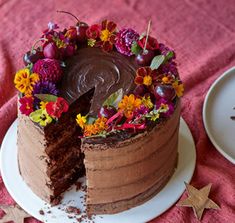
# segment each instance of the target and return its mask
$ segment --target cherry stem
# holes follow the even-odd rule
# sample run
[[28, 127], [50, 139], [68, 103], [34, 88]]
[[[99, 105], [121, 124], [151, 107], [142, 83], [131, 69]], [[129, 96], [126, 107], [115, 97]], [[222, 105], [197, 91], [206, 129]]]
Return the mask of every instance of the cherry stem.
[[57, 13], [63, 13], [68, 14], [75, 18], [76, 19], [79, 24], [80, 22], [80, 20], [73, 14], [69, 12], [61, 10], [57, 10]]
[[150, 31], [151, 25], [151, 18], [148, 23], [147, 31], [146, 36], [144, 47], [144, 50], [143, 50], [145, 53], [146, 49], [147, 44]]
[[49, 40], [45, 38], [41, 38], [37, 40], [33, 45], [31, 49], [31, 53], [34, 49], [35, 51], [35, 48], [36, 44], [40, 42], [41, 41], [46, 40], [44, 41], [48, 41]]

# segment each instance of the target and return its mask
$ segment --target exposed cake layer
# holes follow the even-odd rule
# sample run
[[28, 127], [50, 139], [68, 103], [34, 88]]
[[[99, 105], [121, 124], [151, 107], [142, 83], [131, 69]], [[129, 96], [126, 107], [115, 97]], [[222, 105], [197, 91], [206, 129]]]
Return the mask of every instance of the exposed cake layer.
[[19, 164], [21, 171], [21, 175], [35, 193], [43, 199], [49, 202], [51, 202], [70, 187], [70, 186], [76, 182], [78, 178], [84, 175], [85, 171], [83, 163], [83, 155], [80, 150], [80, 141], [78, 137], [80, 129], [76, 125], [75, 119], [78, 112], [79, 113], [85, 114], [89, 111], [90, 101], [94, 91], [90, 91], [81, 97], [70, 106], [69, 111], [62, 116], [57, 123], [53, 123], [43, 128], [40, 127], [34, 123], [26, 116], [19, 114], [18, 139], [18, 144]]
[[[175, 112], [170, 118], [153, 128], [150, 132], [146, 131], [131, 138], [114, 144], [95, 144], [87, 143], [85, 138], [81, 147], [85, 154], [85, 162], [87, 181], [87, 193], [88, 191], [87, 203], [91, 213], [99, 207], [99, 213], [110, 213], [107, 209], [112, 204], [116, 204], [115, 209], [112, 213], [122, 211], [137, 205], [148, 199], [145, 197], [151, 197], [161, 187], [165, 185], [174, 171], [177, 158], [178, 135], [180, 112], [180, 105], [178, 102]], [[144, 196], [145, 192], [149, 195]], [[147, 193], [148, 190], [152, 192]]]

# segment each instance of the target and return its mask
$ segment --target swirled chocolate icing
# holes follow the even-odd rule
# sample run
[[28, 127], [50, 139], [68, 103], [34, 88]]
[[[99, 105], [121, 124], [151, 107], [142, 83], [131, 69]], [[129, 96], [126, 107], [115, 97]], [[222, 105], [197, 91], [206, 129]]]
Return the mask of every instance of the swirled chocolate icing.
[[137, 67], [137, 65], [132, 57], [128, 57], [114, 51], [108, 53], [96, 48], [83, 48], [78, 50], [77, 54], [66, 61], [66, 69], [62, 80], [61, 91], [62, 96], [71, 104], [76, 100], [82, 95], [91, 89], [95, 87], [95, 90], [90, 109], [90, 114], [94, 115], [97, 114], [102, 104], [109, 95], [121, 88], [124, 90], [124, 94], [128, 94], [133, 90], [134, 86], [134, 78]]

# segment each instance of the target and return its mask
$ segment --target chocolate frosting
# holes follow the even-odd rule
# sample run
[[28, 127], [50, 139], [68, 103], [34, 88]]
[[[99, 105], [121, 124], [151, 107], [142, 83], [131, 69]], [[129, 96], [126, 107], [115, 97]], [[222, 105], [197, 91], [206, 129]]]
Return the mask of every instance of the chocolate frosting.
[[95, 115], [98, 113], [100, 107], [107, 97], [122, 87], [125, 95], [129, 93], [133, 90], [134, 86], [134, 79], [137, 65], [134, 61], [134, 57], [128, 57], [114, 51], [108, 53], [96, 48], [83, 48], [79, 49], [77, 54], [66, 61], [66, 67], [65, 72], [63, 76], [61, 88], [61, 93], [64, 98], [71, 104], [83, 94], [95, 87], [94, 97], [92, 101], [90, 110], [90, 114]]

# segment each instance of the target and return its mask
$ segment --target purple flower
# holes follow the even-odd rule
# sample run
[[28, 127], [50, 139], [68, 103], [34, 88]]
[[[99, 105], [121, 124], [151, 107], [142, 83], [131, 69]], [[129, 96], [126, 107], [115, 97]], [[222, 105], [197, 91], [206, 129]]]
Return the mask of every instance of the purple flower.
[[[33, 93], [33, 95], [38, 94], [50, 94], [55, 95], [57, 96], [59, 92], [54, 83], [47, 81], [39, 81], [41, 82], [37, 82], [34, 86]], [[39, 109], [40, 107], [40, 102], [41, 100], [36, 97], [34, 97], [34, 103], [33, 101], [34, 107], [35, 109]]]
[[162, 98], [156, 102], [156, 109], [159, 109], [160, 111], [161, 116], [164, 117], [168, 117], [172, 115], [174, 111], [174, 104], [170, 101], [165, 100], [167, 99]]
[[45, 81], [50, 81], [55, 83], [59, 81], [61, 81], [60, 80], [62, 76], [62, 70], [60, 64], [58, 60], [46, 58], [47, 59], [41, 59], [36, 62], [33, 67], [33, 72], [34, 72], [40, 75], [40, 80]]
[[161, 66], [161, 73], [167, 74], [170, 73], [176, 76], [178, 76], [178, 73], [177, 64], [173, 61], [172, 60], [168, 62]]
[[34, 87], [33, 94], [33, 95], [36, 94], [47, 94], [58, 95], [59, 92], [58, 89], [57, 89], [55, 84], [49, 81], [39, 81], [41, 82], [37, 82]]
[[129, 29], [124, 28], [117, 33], [116, 37], [116, 41], [115, 45], [119, 53], [129, 56], [133, 55], [133, 53], [131, 51], [131, 47], [133, 42], [138, 40], [139, 38], [139, 34], [135, 31], [133, 29], [127, 28]]
[[173, 52], [173, 57], [170, 59], [175, 59], [176, 57], [175, 52], [171, 49], [166, 46], [162, 43], [159, 43], [159, 50], [160, 50], [162, 55], [166, 56], [169, 52]]
[[141, 105], [140, 108], [139, 108], [134, 111], [134, 115], [133, 116], [137, 118], [137, 119], [142, 117], [142, 116], [146, 114], [151, 110], [143, 105]]

